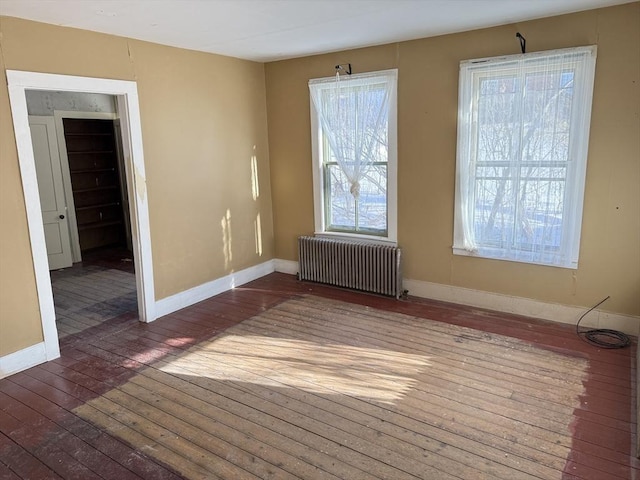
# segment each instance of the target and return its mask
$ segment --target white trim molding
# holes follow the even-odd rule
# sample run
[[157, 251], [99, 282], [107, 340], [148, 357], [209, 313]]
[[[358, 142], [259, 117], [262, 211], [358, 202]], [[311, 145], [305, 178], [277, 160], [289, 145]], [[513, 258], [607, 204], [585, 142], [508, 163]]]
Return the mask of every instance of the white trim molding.
[[[124, 152], [130, 203], [133, 241], [139, 314], [141, 321], [151, 321], [155, 319], [155, 300], [147, 192], [137, 87], [136, 82], [32, 72], [7, 70], [6, 74], [22, 184], [25, 200], [27, 220], [46, 355], [42, 361], [50, 360], [60, 356], [54, 306], [41, 211], [34, 156], [28, 119], [26, 92], [32, 90], [84, 92], [107, 94], [117, 96], [118, 115], [121, 120]], [[32, 366], [30, 357], [24, 367]], [[22, 353], [28, 348], [16, 353], [20, 360]]]
[[[576, 269], [578, 264], [594, 78], [596, 65], [597, 45], [461, 61], [459, 72], [458, 123], [456, 161], [453, 254]], [[524, 95], [528, 98], [535, 94], [526, 79], [532, 75], [561, 75], [571, 79], [571, 94], [564, 96], [564, 87], [546, 85], [545, 89], [558, 88], [553, 93], [546, 89], [545, 98], [554, 100], [543, 107], [539, 101], [523, 101]], [[512, 200], [501, 199], [499, 194], [491, 194], [497, 181], [488, 171], [494, 168], [508, 172], [509, 191], [519, 191], [519, 195], [511, 195]], [[483, 208], [492, 203], [501, 207], [488, 237], [479, 233], [489, 227], [479, 220]], [[507, 77], [518, 86], [512, 91], [483, 96], [480, 92]], [[535, 148], [532, 139], [545, 138], [546, 131], [554, 131], [553, 135], [562, 135], [566, 149], [538, 145], [546, 142], [535, 140]], [[507, 148], [502, 154], [479, 139], [490, 138], [489, 145], [516, 145], [511, 132], [520, 132], [526, 123], [527, 135], [516, 134], [519, 146]], [[526, 225], [533, 231], [521, 236], [518, 225]], [[551, 107], [559, 98], [563, 98], [562, 108]], [[503, 245], [493, 243], [498, 238], [511, 239]], [[553, 158], [553, 168], [543, 168], [549, 158]], [[503, 177], [497, 191], [503, 191], [507, 177]], [[530, 194], [545, 188], [546, 196]], [[513, 102], [518, 108], [507, 107], [501, 102]], [[534, 116], [541, 117], [539, 124], [528, 119]], [[498, 120], [494, 112], [503, 111]], [[518, 221], [499, 219], [518, 217]], [[551, 182], [553, 187], [540, 187]], [[562, 180], [556, 171], [563, 171]], [[491, 165], [504, 165], [499, 169]], [[559, 215], [559, 211], [572, 213]]]
[[276, 272], [289, 274], [296, 275], [299, 271], [299, 262], [295, 261], [280, 259], [275, 259], [274, 262]]
[[[403, 283], [410, 295], [425, 298], [519, 315], [562, 323], [575, 325], [581, 315], [587, 311], [589, 307], [580, 307], [544, 302], [537, 300], [465, 288], [415, 280], [405, 279]], [[625, 315], [598, 310], [594, 310], [585, 317], [580, 325], [585, 327], [614, 329], [632, 335], [637, 336], [640, 330], [640, 317]]]
[[[581, 315], [587, 311], [589, 307], [580, 307], [549, 303], [522, 297], [511, 296], [478, 290], [417, 280], [403, 279], [403, 288], [407, 289], [412, 296], [508, 313], [561, 323], [575, 325]], [[640, 317], [608, 312], [599, 310], [594, 310], [582, 320], [581, 326], [592, 328], [606, 328], [620, 331], [630, 335], [638, 336], [640, 332]], [[298, 271], [299, 262], [280, 259], [274, 259], [275, 271], [295, 275]]]
[[158, 317], [164, 316], [239, 286], [274, 272], [275, 271], [274, 260], [268, 261], [228, 275], [162, 299], [157, 301], [155, 307], [155, 311]]
[[47, 349], [44, 342], [42, 342], [13, 353], [0, 357], [0, 379], [19, 372], [45, 362], [51, 358], [47, 358]]
[[315, 94], [323, 90], [331, 89], [335, 84], [335, 76], [322, 78], [310, 79], [308, 83], [309, 87], [310, 117], [312, 148], [312, 169], [314, 204], [314, 222], [316, 235], [322, 235], [339, 237], [344, 236], [366, 242], [368, 241], [390, 243], [395, 245], [397, 241], [397, 208], [398, 201], [397, 174], [398, 156], [397, 147], [398, 69], [384, 70], [351, 75], [344, 82], [349, 85], [371, 85], [371, 82], [382, 83], [389, 86], [388, 137], [387, 182], [387, 229], [386, 236], [369, 235], [356, 232], [336, 232], [327, 230], [325, 214], [324, 157], [323, 148], [325, 148], [322, 131], [321, 116], [313, 99]]

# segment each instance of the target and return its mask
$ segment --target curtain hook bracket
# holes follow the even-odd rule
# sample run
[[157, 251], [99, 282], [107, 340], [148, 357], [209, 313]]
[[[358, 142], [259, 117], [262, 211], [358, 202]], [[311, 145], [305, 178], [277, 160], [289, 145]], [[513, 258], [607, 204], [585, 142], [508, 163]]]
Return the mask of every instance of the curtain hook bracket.
[[[350, 75], [352, 74], [351, 65], [350, 63], [346, 64], [339, 64], [335, 66], [337, 73], [341, 70], [348, 75]], [[345, 65], [349, 66], [348, 67], [348, 69], [344, 69]]]
[[527, 53], [526, 52], [526, 39], [518, 32], [516, 33], [516, 38], [520, 39], [519, 40], [522, 53], [523, 54]]

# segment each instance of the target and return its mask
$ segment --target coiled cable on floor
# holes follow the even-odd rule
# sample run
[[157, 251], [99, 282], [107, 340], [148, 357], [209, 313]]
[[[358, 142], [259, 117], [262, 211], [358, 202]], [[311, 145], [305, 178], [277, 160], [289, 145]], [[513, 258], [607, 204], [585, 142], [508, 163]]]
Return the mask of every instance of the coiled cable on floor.
[[587, 311], [580, 317], [576, 325], [576, 334], [585, 341], [600, 348], [613, 349], [625, 348], [630, 345], [631, 342], [629, 337], [625, 334], [619, 331], [608, 329], [592, 329], [580, 331], [579, 327], [580, 323], [584, 317], [611, 297], [609, 295]]

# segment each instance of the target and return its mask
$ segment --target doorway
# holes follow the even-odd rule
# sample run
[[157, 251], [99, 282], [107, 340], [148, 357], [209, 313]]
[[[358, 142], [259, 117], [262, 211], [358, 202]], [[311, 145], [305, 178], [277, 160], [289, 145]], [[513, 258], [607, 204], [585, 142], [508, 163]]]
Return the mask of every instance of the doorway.
[[146, 322], [155, 320], [155, 303], [148, 208], [137, 89], [135, 82], [7, 70], [7, 75], [9, 95], [12, 111], [29, 231], [43, 331], [46, 361], [59, 356], [59, 346], [45, 238], [33, 149], [30, 132], [26, 96], [28, 90], [68, 92], [83, 92], [113, 95], [121, 124], [123, 159], [128, 196], [130, 200], [128, 212], [131, 220], [131, 239], [135, 272], [136, 293], [139, 320]]
[[59, 340], [101, 326], [103, 322], [116, 318], [135, 318], [137, 311], [135, 275], [128, 210], [128, 201], [120, 129], [113, 96], [71, 92], [53, 92], [29, 90], [26, 95], [44, 226], [46, 244]]

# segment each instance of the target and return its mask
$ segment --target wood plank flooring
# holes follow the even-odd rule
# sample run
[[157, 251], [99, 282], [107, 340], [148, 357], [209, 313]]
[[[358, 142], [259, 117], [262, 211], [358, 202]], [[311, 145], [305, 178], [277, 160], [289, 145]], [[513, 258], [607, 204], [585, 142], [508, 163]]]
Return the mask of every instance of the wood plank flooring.
[[55, 302], [56, 321], [59, 338], [78, 333], [88, 328], [96, 326], [107, 320], [128, 312], [133, 312], [137, 311], [136, 287], [134, 274], [119, 270], [92, 265], [81, 269], [77, 267], [51, 272], [53, 293]]
[[97, 326], [104, 321], [129, 312], [137, 312], [136, 286], [133, 261], [131, 253], [121, 248], [111, 248], [83, 253], [83, 262], [75, 264], [71, 267], [50, 272], [56, 313], [56, 321], [59, 338], [78, 333], [88, 328]]
[[67, 336], [61, 342], [61, 358], [0, 381], [0, 478], [131, 479], [219, 478], [328, 479], [634, 479], [639, 477], [635, 448], [635, 338], [633, 347], [617, 351], [597, 349], [578, 339], [570, 326], [412, 298], [401, 301], [296, 281], [291, 275], [273, 274], [148, 324], [140, 324], [131, 312]]

